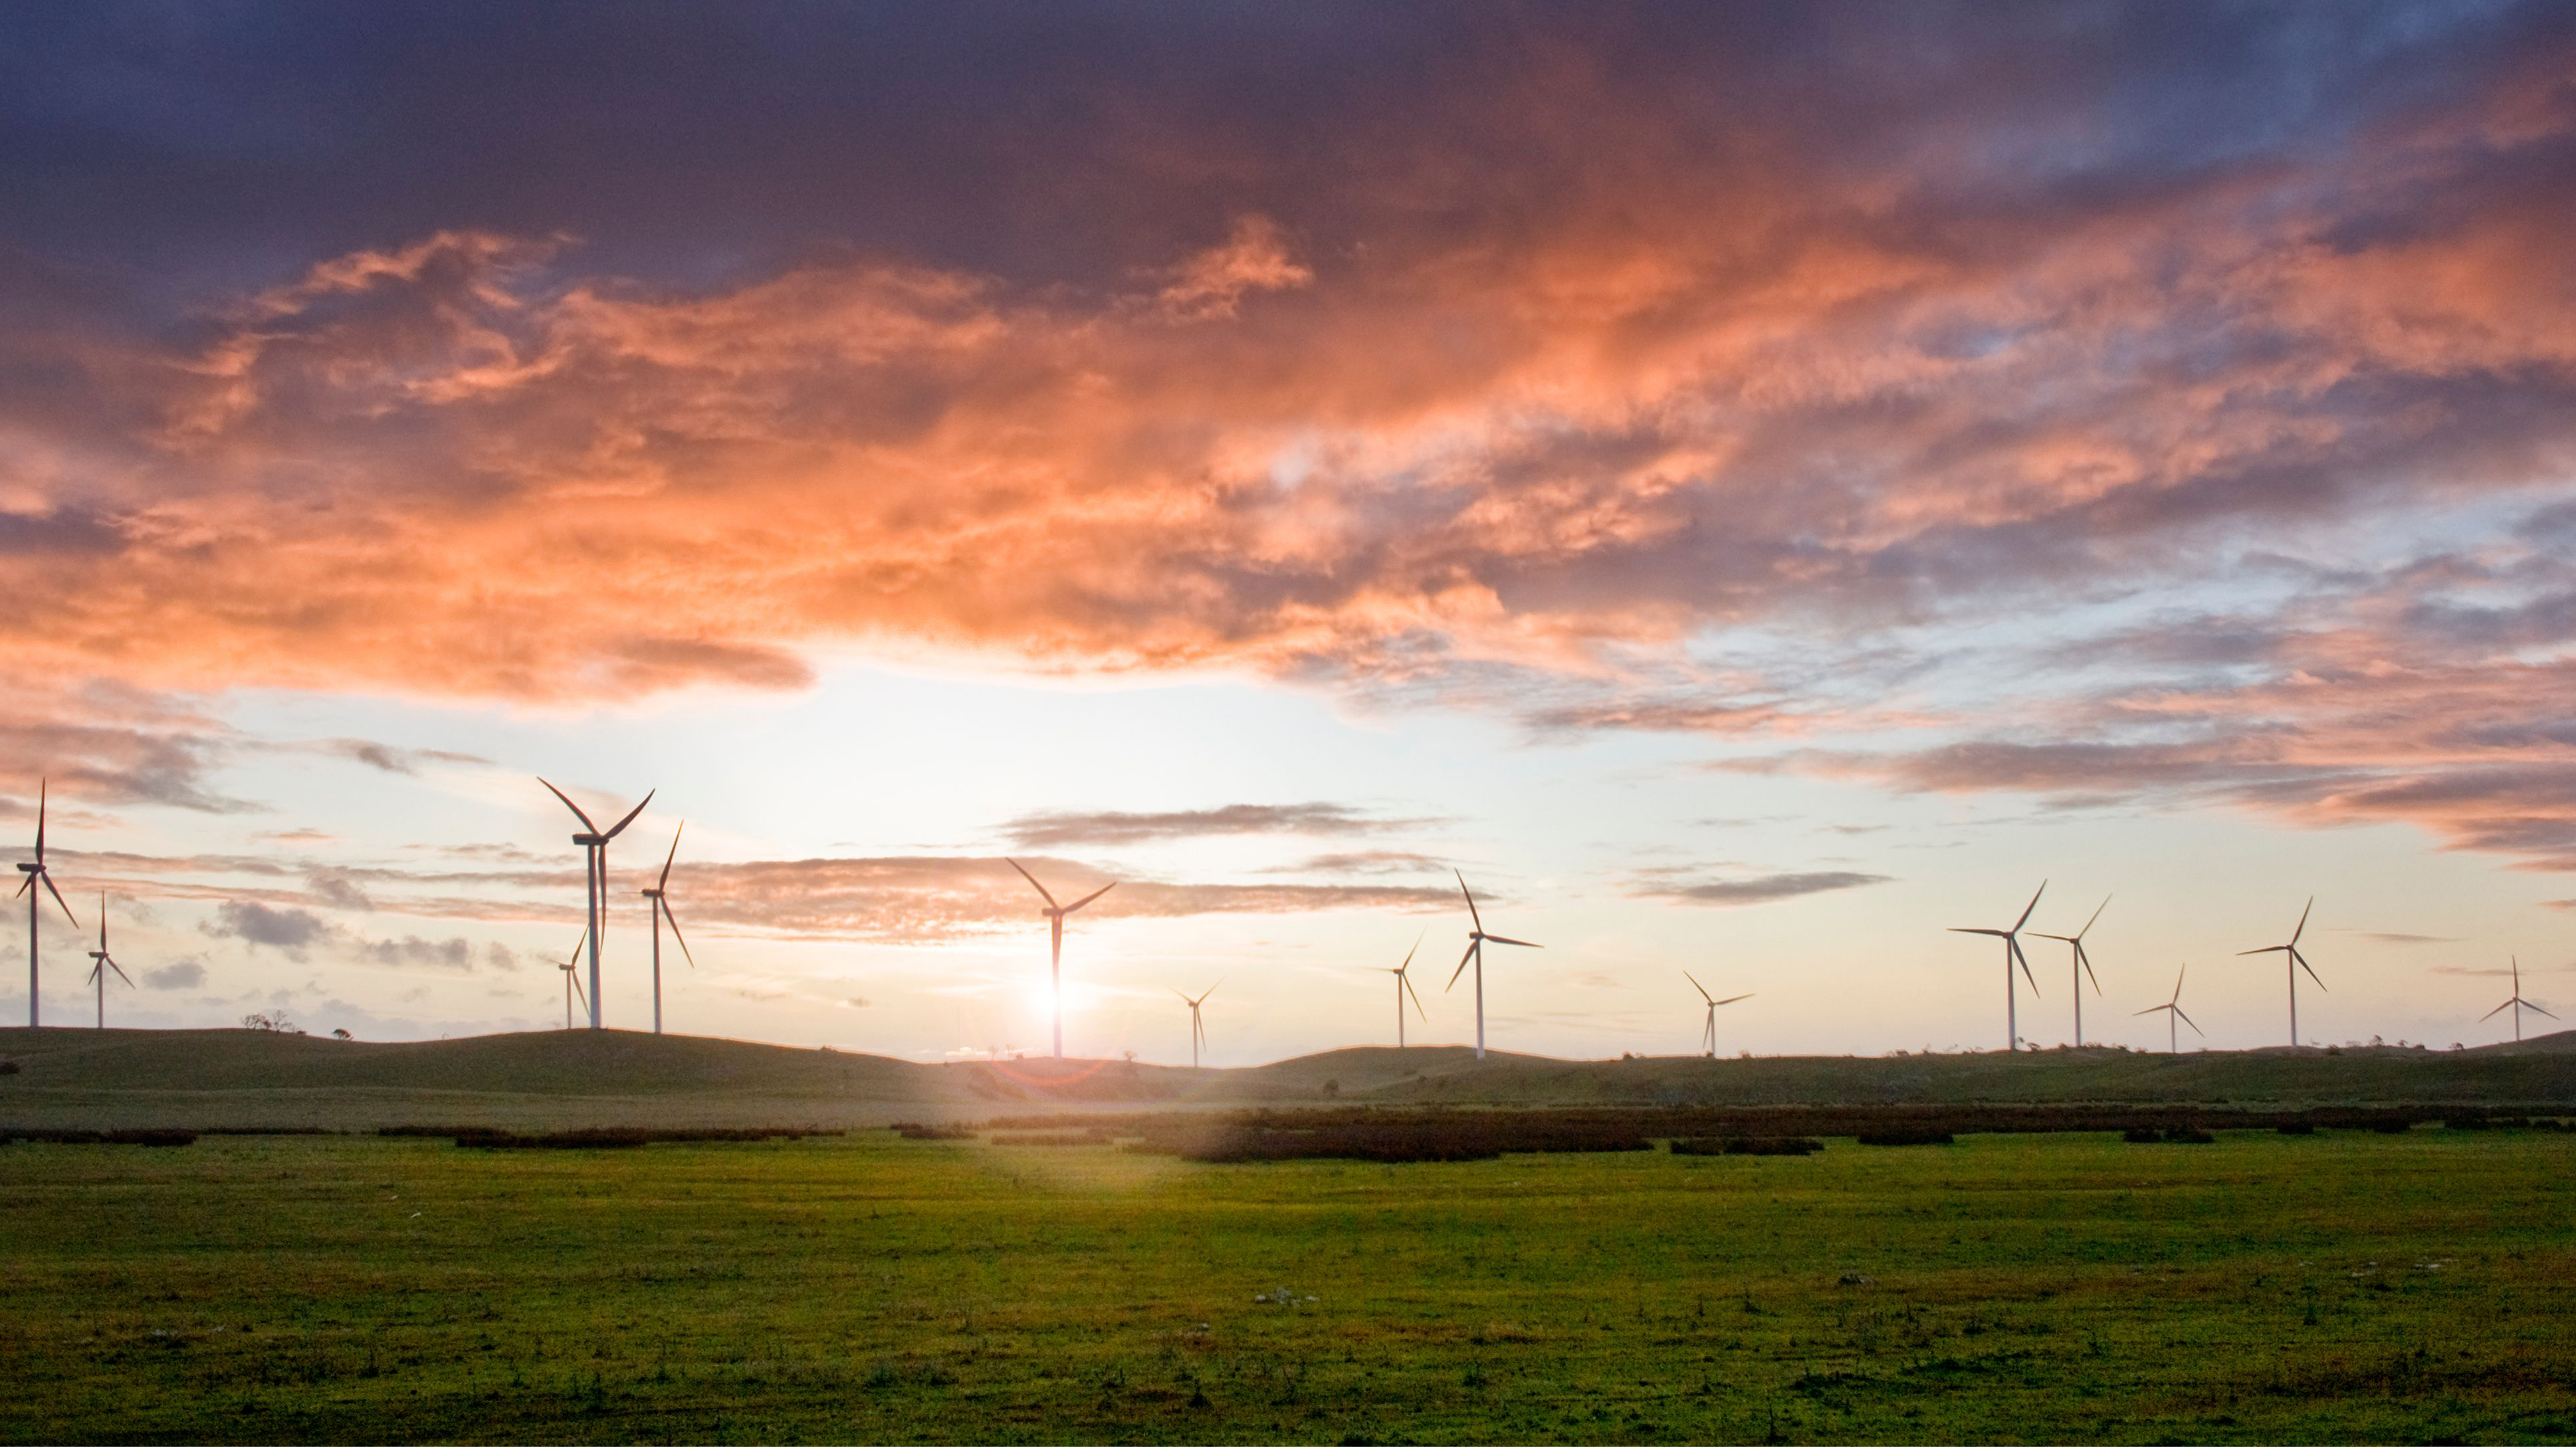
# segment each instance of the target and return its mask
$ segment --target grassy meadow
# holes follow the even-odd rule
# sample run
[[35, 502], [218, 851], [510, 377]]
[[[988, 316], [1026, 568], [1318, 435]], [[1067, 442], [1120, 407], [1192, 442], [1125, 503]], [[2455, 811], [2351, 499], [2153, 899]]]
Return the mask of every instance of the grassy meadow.
[[1965, 1136], [1953, 1147], [1869, 1148], [1838, 1138], [1812, 1158], [1554, 1154], [1455, 1164], [1198, 1164], [1100, 1146], [1037, 1148], [851, 1136], [603, 1151], [470, 1151], [435, 1138], [209, 1136], [183, 1149], [17, 1143], [0, 1149], [0, 1358], [11, 1365], [0, 1430], [8, 1440], [1536, 1440], [2566, 1440], [2576, 1428], [2576, 1135], [2426, 1126], [2402, 1135], [2221, 1132], [2213, 1145], [2133, 1145], [2107, 1135]]

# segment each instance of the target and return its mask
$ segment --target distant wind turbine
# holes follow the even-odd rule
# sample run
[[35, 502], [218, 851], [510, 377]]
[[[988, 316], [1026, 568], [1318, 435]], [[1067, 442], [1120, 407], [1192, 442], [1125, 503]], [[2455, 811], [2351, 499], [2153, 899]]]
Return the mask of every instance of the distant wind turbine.
[[2018, 943], [2018, 933], [2027, 922], [2046, 886], [2044, 882], [2013, 927], [2004, 929], [1953, 927], [1950, 931], [1997, 937], [2004, 942], [2006, 957], [2008, 1051], [2017, 1050], [2020, 1042], [2017, 1027], [2017, 1003], [2012, 971], [2017, 962], [2020, 966], [2024, 976], [2032, 986], [2035, 998], [2038, 994], [2036, 983]]
[[2177, 981], [2174, 993], [2168, 1003], [2133, 1013], [2139, 1016], [2162, 1012], [2168, 1013], [2169, 1035], [2169, 1054], [2178, 1054], [2178, 1036], [2174, 1027], [2175, 1020], [2193, 1024], [2196, 1035], [2206, 1035], [2181, 1009], [2178, 1002], [2187, 968], [2187, 964], [2178, 969]]
[[2072, 955], [2070, 970], [2071, 992], [2074, 998], [2074, 1044], [2079, 1047], [2084, 1043], [2081, 1014], [2081, 987], [2087, 977], [2091, 978], [2098, 997], [2101, 993], [2098, 977], [2094, 975], [2083, 939], [2111, 900], [2109, 896], [2074, 936], [2032, 932], [2040, 937], [2070, 943]]
[[[590, 931], [586, 928], [571, 957], [558, 967], [564, 974], [566, 990], [565, 997], [565, 1030], [572, 1030], [574, 1021], [573, 1011], [575, 998], [582, 992], [578, 976], [580, 957], [590, 938]], [[586, 1013], [588, 1009], [588, 1000], [584, 995], [582, 1002]]]
[[675, 832], [671, 847], [656, 885], [639, 892], [649, 900], [648, 910], [653, 922], [653, 1033], [660, 1035], [663, 1031], [662, 1013], [660, 936], [662, 923], [667, 920], [690, 968], [694, 969], [694, 961], [667, 901], [667, 885], [680, 836], [686, 827], [684, 821]]
[[1689, 972], [1684, 971], [1686, 978], [1702, 996], [1707, 1008], [1701, 1043], [1706, 1058], [1714, 1058], [1716, 1046], [1715, 1012], [1719, 1007], [1753, 997], [1750, 993], [1721, 1000], [1711, 997], [1705, 989]]
[[46, 804], [49, 781], [40, 779], [40, 810], [32, 863], [22, 862], [17, 867], [27, 876], [19, 892], [29, 896], [30, 964], [29, 1021], [30, 1028], [40, 1025], [39, 907], [41, 900], [34, 888], [41, 880], [45, 892], [51, 894], [75, 928], [80, 926], [52, 881], [44, 860]]
[[134, 983], [111, 958], [107, 945], [107, 896], [102, 890], [101, 899], [101, 919], [99, 933], [99, 948], [89, 954], [95, 963], [89, 977], [97, 991], [97, 1028], [104, 1029], [104, 989], [107, 972], [112, 971], [132, 989]]
[[1060, 1060], [1063, 1056], [1061, 978], [1061, 952], [1065, 918], [1112, 889], [1116, 881], [1107, 884], [1067, 906], [1060, 906], [1050, 892], [1014, 860], [1005, 860], [1046, 899], [1046, 908], [1042, 913], [1050, 924], [1051, 956], [1051, 996], [1053, 1012], [1053, 1055]]
[[1221, 980], [1218, 986], [1213, 986], [1194, 999], [1176, 989], [1175, 994], [1187, 1004], [1191, 1013], [1192, 1051], [1192, 1065], [1194, 1069], [1199, 1067], [1201, 1059], [1201, 1049], [1205, 1041], [1205, 1035], [1201, 1011], [1204, 1001], [1222, 984]]
[[2513, 1012], [2514, 1037], [2517, 1044], [2522, 1038], [2520, 1022], [2522, 1009], [2528, 1009], [2554, 1020], [2557, 1016], [2519, 996], [2519, 982], [2518, 957], [2514, 957], [2512, 962], [2513, 978], [2513, 994], [2507, 1001], [2481, 1018], [2481, 1022], [2510, 1008]]
[[2298, 948], [2298, 942], [2313, 908], [2312, 896], [2287, 944], [2240, 952], [2240, 957], [2270, 953], [2284, 953], [2287, 958], [2290, 1036], [2293, 1047], [2298, 1045], [2299, 1039], [2296, 1015], [2296, 979], [2299, 971], [2305, 970], [2320, 990], [2326, 989]]
[[1472, 926], [1468, 947], [1457, 970], [1444, 990], [1453, 988], [1471, 961], [1475, 966], [1476, 1044], [1475, 1059], [1482, 1060], [1485, 1055], [1484, 997], [1482, 987], [1482, 944], [1489, 942], [1520, 947], [1543, 948], [1530, 942], [1489, 934], [1483, 931], [1472, 893], [1465, 884], [1461, 873], [1456, 876], [1471, 913]]
[[547, 780], [538, 780], [581, 820], [584, 831], [573, 836], [571, 841], [586, 851], [586, 931], [589, 953], [589, 986], [586, 1003], [591, 1029], [602, 1029], [600, 961], [606, 894], [605, 850], [608, 843], [633, 822], [655, 795], [653, 790], [615, 826], [603, 832], [577, 804]]
[[1402, 964], [1389, 972], [1395, 977], [1396, 991], [1396, 1015], [1400, 1050], [1405, 1049], [1406, 1041], [1402, 1009], [1407, 995], [1411, 994], [1419, 1016], [1427, 1022], [1427, 1014], [1423, 1009], [1417, 993], [1412, 990], [1409, 979], [1409, 968], [1423, 938], [1418, 935], [1415, 946], [1410, 948]]

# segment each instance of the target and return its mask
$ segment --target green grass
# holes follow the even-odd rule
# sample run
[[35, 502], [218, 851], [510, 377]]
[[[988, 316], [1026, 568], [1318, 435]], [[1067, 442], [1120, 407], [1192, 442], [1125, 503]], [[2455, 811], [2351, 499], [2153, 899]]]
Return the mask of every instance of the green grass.
[[212, 1137], [183, 1150], [17, 1144], [0, 1151], [0, 1435], [13, 1440], [1666, 1440], [2563, 1440], [2576, 1433], [2576, 1136], [2424, 1129], [2403, 1136], [2223, 1134], [2213, 1146], [2127, 1145], [2105, 1136], [1966, 1137], [1954, 1148], [1868, 1149], [1837, 1139], [1818, 1157], [1546, 1156], [1457, 1165], [1197, 1165], [1091, 1147], [1039, 1151], [868, 1136], [597, 1152], [470, 1152], [433, 1139]]

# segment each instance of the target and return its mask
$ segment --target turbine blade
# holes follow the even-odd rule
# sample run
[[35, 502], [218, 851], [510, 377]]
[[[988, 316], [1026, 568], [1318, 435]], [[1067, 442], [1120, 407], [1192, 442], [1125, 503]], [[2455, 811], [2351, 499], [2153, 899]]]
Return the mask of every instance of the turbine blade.
[[111, 959], [107, 959], [103, 961], [109, 969], [114, 971], [116, 975], [131, 987], [135, 984], [127, 974]]
[[1690, 981], [1698, 992], [1702, 994], [1704, 1000], [1710, 1000], [1713, 1004], [1713, 999], [1699, 982], [1685, 969], [1685, 978]]
[[1482, 933], [1481, 920], [1471, 893], [1463, 880], [1463, 874], [1453, 869], [1453, 874], [1457, 877], [1462, 893], [1470, 910], [1474, 928], [1478, 933]]
[[2294, 947], [2303, 933], [2304, 927], [2313, 908], [2313, 895], [2303, 909], [2302, 915], [2290, 942]]
[[1427, 930], [1418, 934], [1416, 942], [1408, 951], [1402, 964], [1398, 968], [1397, 973], [1401, 974], [1408, 969], [1417, 951], [1427, 934]]
[[660, 909], [663, 917], [669, 925], [689, 967], [694, 970], [694, 960], [680, 927], [665, 898], [657, 896], [655, 902]]
[[47, 796], [49, 788], [49, 779], [40, 778], [40, 800], [39, 823], [34, 846], [35, 862], [41, 866], [44, 861], [47, 808]]
[[2072, 944], [2077, 942], [2077, 937], [2068, 936], [2044, 932], [2032, 931], [2033, 936]]
[[60, 892], [54, 885], [49, 872], [39, 870], [34, 877], [43, 880], [46, 889], [56, 900], [66, 918], [77, 929], [79, 924]]
[[1067, 906], [1063, 907], [1062, 913], [1067, 914], [1077, 911], [1115, 887], [1116, 880], [1098, 889]]
[[1454, 987], [1458, 979], [1462, 975], [1470, 960], [1475, 956], [1477, 947], [1476, 942], [1471, 940], [1467, 950], [1462, 956], [1457, 969], [1453, 974], [1451, 981], [1444, 987], [1444, 991]]
[[2170, 1005], [2160, 1005], [2133, 1012], [2133, 1016], [2142, 1016], [2147, 1014], [2156, 1013], [2175, 1008]]
[[2173, 1002], [2178, 1003], [2179, 996], [2187, 973], [2187, 961], [2178, 970], [2176, 988], [2172, 997]]
[[1006, 862], [1021, 874], [1042, 896], [1051, 910], [1058, 908], [1056, 898], [1023, 867], [1014, 860], [1006, 858]]
[[2197, 1034], [2205, 1036], [2205, 1034], [2197, 1024], [2191, 1020], [2187, 1013], [2180, 1011], [2177, 1005], [2173, 1011], [2184, 1023], [2191, 1026]]
[[2040, 998], [2040, 993], [2036, 981], [2025, 956], [2019, 948], [2017, 940], [2007, 937], [2008, 951], [2012, 961], [2019, 963], [2025, 978], [2029, 983], [2035, 998]]
[[1427, 1013], [1424, 1009], [1418, 995], [1410, 983], [1409, 975], [1399, 974], [1400, 983], [1407, 994], [1411, 996], [1416, 1006], [1418, 1017], [1427, 1023]]
[[2543, 1015], [2548, 1018], [2557, 1019], [2555, 1015], [2545, 1009], [2527, 1001], [2522, 1001], [2523, 1006]]
[[2287, 951], [2290, 947], [2285, 945], [2238, 952], [2239, 957]]
[[1984, 928], [1950, 927], [1946, 932], [1955, 932], [1996, 937], [2005, 937], [2009, 932]]
[[572, 984], [575, 995], [586, 1011], [588, 1007], [586, 992], [581, 983], [578, 971], [567, 969], [567, 976]]
[[2111, 900], [2111, 896], [2106, 896], [2104, 901], [2088, 919], [2084, 927], [2077, 932], [2075, 939], [2080, 940], [2098, 919]]
[[2046, 880], [2032, 898], [2014, 927], [2016, 932], [2025, 924], [2035, 908], [2039, 899], [2044, 892], [2046, 885]]
[[545, 786], [581, 820], [586, 832], [594, 834], [598, 832], [595, 824], [584, 811], [559, 789], [540, 777], [539, 782]]
[[577, 942], [570, 960], [565, 967], [569, 970], [574, 968], [580, 956], [589, 943], [590, 931], [587, 923]]
[[2297, 964], [2299, 968], [2307, 972], [2320, 990], [2328, 989], [2323, 984], [2321, 978], [2317, 977], [2313, 969], [2300, 953], [2293, 948], [2290, 952], [2291, 959]]
[[685, 828], [685, 819], [675, 831], [671, 847], [666, 856], [666, 861], [657, 880], [656, 891], [666, 889], [669, 874], [676, 856], [676, 847]]
[[1484, 941], [1531, 948], [1541, 948], [1545, 947], [1531, 942], [1487, 934], [1483, 936]]
[[622, 832], [649, 804], [658, 790], [648, 792], [642, 801], [613, 827], [604, 833], [603, 840], [612, 839]]
[[99, 932], [100, 949], [102, 953], [106, 950], [107, 944], [106, 936], [107, 930], [107, 893], [102, 889], [101, 894], [101, 908]]
[[1753, 994], [1749, 992], [1746, 994], [1710, 1002], [1712, 1010], [1717, 1007], [1735, 1003], [1742, 1000], [1752, 998]]
[[17, 895], [22, 895], [35, 885], [35, 875], [32, 871], [25, 874], [20, 890], [13, 892], [13, 898]]
[[2102, 993], [2098, 978], [2089, 962], [2089, 954], [2084, 948], [2080, 938], [2073, 942], [2077, 961], [2082, 967], [2087, 977], [2094, 985], [2098, 996]]
[[2495, 1015], [2513, 1007], [2519, 1001], [2509, 1000], [2478, 1018], [2480, 1023], [2491, 1018]]

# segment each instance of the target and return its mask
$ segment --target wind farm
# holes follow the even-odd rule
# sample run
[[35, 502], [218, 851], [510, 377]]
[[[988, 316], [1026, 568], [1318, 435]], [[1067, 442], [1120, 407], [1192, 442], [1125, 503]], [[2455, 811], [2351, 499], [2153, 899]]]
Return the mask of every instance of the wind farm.
[[0, 1443], [2281, 1443], [2576, 1441], [2576, 275], [2576, 6], [2533, 0], [2093, 0], [2073, 5], [1251, 5], [445, 4], [0, 5], [0, 521], [0, 814], [19, 846], [27, 971], [0, 970]]

